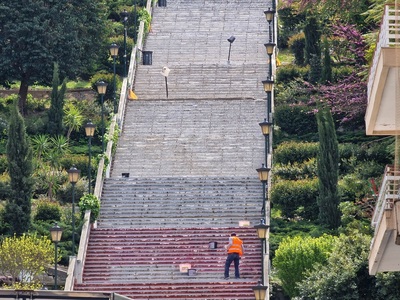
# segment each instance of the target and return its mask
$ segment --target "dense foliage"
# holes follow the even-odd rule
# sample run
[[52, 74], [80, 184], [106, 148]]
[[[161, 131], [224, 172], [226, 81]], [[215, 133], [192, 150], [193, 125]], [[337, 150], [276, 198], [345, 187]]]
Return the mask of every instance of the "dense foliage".
[[[272, 212], [270, 246], [273, 263], [272, 286], [282, 286], [285, 294], [295, 299], [396, 299], [400, 292], [398, 281], [399, 273], [381, 274], [374, 276], [368, 275], [368, 257], [371, 235], [370, 220], [374, 204], [374, 200], [385, 165], [393, 163], [395, 146], [393, 137], [374, 138], [365, 136], [364, 117], [367, 104], [367, 79], [369, 64], [375, 45], [376, 31], [382, 15], [384, 0], [347, 1], [331, 0], [318, 1], [310, 0], [286, 0], [279, 3], [279, 30], [278, 45], [285, 55], [291, 54], [292, 60], [283, 61], [277, 70], [275, 85], [274, 138], [274, 163], [272, 167], [274, 177], [270, 192]], [[312, 251], [304, 250], [311, 238], [316, 238], [327, 235], [333, 242], [327, 246], [324, 261], [309, 259]], [[298, 269], [303, 263], [308, 264], [304, 271]]]
[[9, 234], [17, 234], [18, 236], [28, 231], [31, 221], [31, 202], [33, 182], [32, 174], [33, 170], [32, 159], [32, 151], [26, 131], [24, 120], [20, 114], [17, 107], [17, 101], [11, 106], [11, 113], [9, 125], [7, 148], [8, 168], [10, 179], [11, 194], [6, 204], [3, 219], [6, 229]]
[[16, 80], [20, 81], [19, 100], [20, 113], [27, 114], [26, 100], [29, 86], [37, 82], [47, 85], [52, 83], [53, 63], [59, 63], [61, 77], [73, 79], [93, 71], [101, 54], [98, 50], [104, 47], [103, 41], [106, 33], [105, 27], [104, 8], [100, 1], [82, 0], [56, 1], [36, 0], [29, 2], [29, 6], [20, 1], [3, 2], [0, 6], [0, 31], [2, 35], [0, 42], [0, 83], [6, 85]]

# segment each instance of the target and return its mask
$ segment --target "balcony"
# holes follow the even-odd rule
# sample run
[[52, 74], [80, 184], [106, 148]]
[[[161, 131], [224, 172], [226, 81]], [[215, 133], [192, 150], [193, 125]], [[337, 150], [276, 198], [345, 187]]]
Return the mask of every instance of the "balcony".
[[383, 180], [380, 189], [373, 217], [371, 223], [375, 230], [373, 239], [371, 243], [369, 258], [369, 272], [372, 276], [379, 272], [394, 271], [400, 271], [400, 202], [398, 201], [400, 198], [399, 194], [400, 180], [400, 169], [393, 166], [386, 166]]
[[400, 105], [397, 94], [400, 66], [400, 34], [399, 15], [400, 7], [393, 5], [386, 5], [381, 25], [379, 37], [376, 47], [372, 65], [370, 70], [368, 86], [368, 103], [365, 118], [367, 135], [397, 135], [400, 131], [400, 122], [395, 121], [400, 119]]

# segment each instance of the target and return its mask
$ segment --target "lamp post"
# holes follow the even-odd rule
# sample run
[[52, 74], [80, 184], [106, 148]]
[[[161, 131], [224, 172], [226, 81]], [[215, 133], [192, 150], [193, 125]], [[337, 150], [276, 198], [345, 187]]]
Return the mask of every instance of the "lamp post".
[[166, 96], [168, 100], [168, 80], [167, 80], [170, 70], [167, 66], [164, 66], [161, 73], [165, 78], [166, 92]]
[[271, 122], [267, 121], [267, 119], [264, 119], [264, 121], [258, 124], [261, 128], [263, 136], [264, 134], [265, 140], [265, 164], [268, 164], [269, 145], [269, 136], [272, 124]]
[[272, 55], [274, 51], [275, 45], [277, 44], [270, 42], [269, 43], [265, 43], [264, 45], [266, 49], [266, 51], [269, 56], [269, 78], [272, 78]]
[[62, 234], [62, 230], [58, 225], [56, 222], [53, 227], [50, 229], [51, 239], [55, 246], [55, 266], [54, 271], [55, 269], [54, 284], [54, 288], [56, 291], [57, 287], [57, 262], [58, 264], [57, 250], [58, 242], [60, 242]]
[[127, 65], [127, 59], [126, 48], [127, 30], [128, 13], [125, 8], [123, 12], [121, 12], [121, 15], [124, 26], [124, 62], [124, 77], [127, 77], [127, 71], [126, 73]]
[[137, 0], [134, 0], [134, 4], [133, 2], [134, 8], [134, 35], [133, 35], [135, 42], [137, 39], [137, 9], [136, 7], [137, 3], [136, 5]]
[[104, 82], [104, 81], [100, 81], [96, 84], [99, 95], [100, 93], [101, 99], [101, 115], [102, 131], [101, 136], [102, 134], [102, 153], [106, 152], [105, 151], [104, 134], [104, 126], [105, 128], [104, 121], [104, 94], [106, 93], [107, 83]]
[[[267, 112], [268, 120], [272, 120], [271, 116], [272, 108], [272, 93], [274, 86], [274, 81], [272, 77], [271, 77], [264, 81], [262, 81], [262, 82], [265, 93], [266, 91], [267, 97]], [[270, 65], [270, 69], [271, 71], [271, 67]]]
[[112, 43], [109, 48], [111, 56], [113, 59], [113, 98], [114, 114], [117, 113], [116, 91], [116, 58], [118, 55], [119, 46], [117, 44], [113, 43]]
[[265, 16], [267, 21], [269, 25], [269, 42], [272, 42], [272, 32], [271, 23], [273, 20], [275, 12], [276, 11], [268, 7], [268, 10], [264, 11]]
[[257, 230], [258, 238], [260, 239], [261, 243], [261, 255], [262, 275], [262, 282], [264, 285], [264, 255], [266, 247], [265, 248], [265, 243], [267, 235], [267, 231], [269, 227], [270, 226], [266, 225], [264, 219], [261, 219], [260, 224], [259, 224], [253, 227]]
[[89, 152], [88, 171], [88, 193], [91, 194], [91, 140], [94, 135], [95, 129], [96, 126], [89, 120], [84, 127], [85, 129], [86, 136], [88, 137], [88, 148]]
[[232, 36], [227, 39], [229, 43], [229, 47], [228, 58], [228, 65], [230, 62], [230, 56], [232, 43], [235, 41], [235, 37], [233, 36]]
[[253, 287], [252, 289], [255, 295], [255, 300], [265, 300], [266, 294], [268, 287], [261, 284], [261, 282], [259, 281], [257, 286]]
[[255, 170], [257, 171], [259, 176], [259, 180], [262, 182], [263, 188], [263, 201], [261, 213], [262, 218], [266, 217], [265, 216], [265, 212], [266, 196], [266, 184], [268, 181], [268, 179], [270, 168], [264, 166], [266, 165], [262, 164], [262, 167]]
[[77, 182], [79, 178], [80, 170], [79, 170], [74, 166], [72, 166], [68, 171], [69, 181], [72, 185], [72, 250], [73, 256], [75, 253], [75, 185]]

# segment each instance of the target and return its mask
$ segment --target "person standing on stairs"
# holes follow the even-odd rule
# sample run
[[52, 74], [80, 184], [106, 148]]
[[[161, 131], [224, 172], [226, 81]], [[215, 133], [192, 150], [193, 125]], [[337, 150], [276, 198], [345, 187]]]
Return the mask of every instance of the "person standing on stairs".
[[230, 266], [234, 261], [235, 273], [235, 278], [238, 279], [240, 278], [239, 265], [240, 260], [244, 252], [244, 249], [243, 242], [240, 238], [236, 236], [236, 233], [232, 233], [230, 237], [229, 238], [229, 244], [224, 246], [226, 250], [227, 248], [227, 253], [228, 253], [225, 264], [224, 277], [225, 279], [229, 279], [229, 270]]

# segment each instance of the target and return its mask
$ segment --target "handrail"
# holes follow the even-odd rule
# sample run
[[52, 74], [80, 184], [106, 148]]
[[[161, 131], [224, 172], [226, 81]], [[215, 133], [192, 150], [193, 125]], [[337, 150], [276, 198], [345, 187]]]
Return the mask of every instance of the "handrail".
[[385, 210], [393, 208], [393, 202], [395, 198], [398, 199], [399, 197], [400, 170], [395, 168], [393, 165], [387, 165], [385, 169], [385, 173], [379, 191], [379, 193], [375, 207], [373, 216], [371, 221], [371, 225], [375, 228], [375, 233], [377, 233]]
[[[130, 63], [127, 78], [123, 79], [119, 102], [118, 111], [112, 118], [109, 130], [109, 136], [112, 137], [116, 129], [116, 125], [122, 128], [124, 120], [124, 114], [126, 105], [127, 95], [129, 88], [132, 87], [136, 73], [137, 62], [136, 58], [141, 56], [141, 51], [145, 34], [144, 29], [144, 21], [141, 21], [139, 27], [138, 40], [132, 51]], [[71, 257], [66, 280], [64, 291], [73, 291], [75, 280], [79, 283], [82, 283], [83, 268], [85, 263], [87, 249], [90, 233], [91, 225], [90, 220], [91, 210], [86, 210], [84, 218], [84, 222], [81, 233], [81, 237], [77, 257]], [[103, 156], [99, 162], [97, 173], [95, 186], [93, 194], [100, 200], [105, 177], [109, 179], [112, 162], [112, 153], [113, 141], [111, 138], [107, 144], [105, 155], [109, 158], [109, 164], [105, 167], [105, 159]], [[152, 8], [153, 0], [147, 0], [146, 8], [151, 17], [152, 14]], [[92, 225], [96, 227], [96, 222]]]

